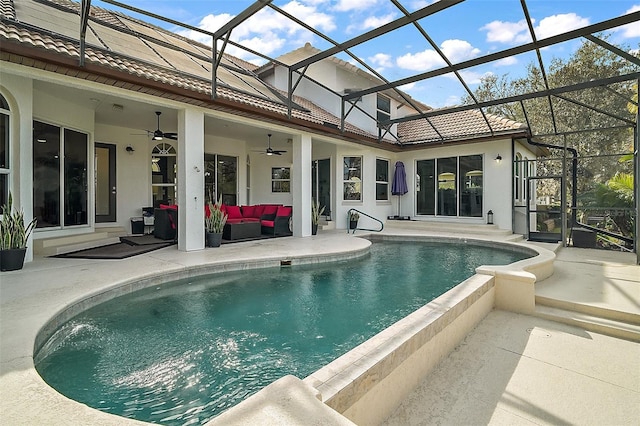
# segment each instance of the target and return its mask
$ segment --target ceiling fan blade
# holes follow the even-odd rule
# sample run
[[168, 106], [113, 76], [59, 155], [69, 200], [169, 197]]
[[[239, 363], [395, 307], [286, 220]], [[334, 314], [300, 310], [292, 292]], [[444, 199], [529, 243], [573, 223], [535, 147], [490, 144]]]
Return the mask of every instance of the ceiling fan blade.
[[177, 140], [178, 136], [177, 133], [173, 133], [171, 132], [169, 133], [164, 133], [164, 137], [169, 139], [176, 140]]
[[288, 151], [284, 150], [273, 150], [273, 153], [277, 155], [282, 155], [280, 154], [285, 153]]

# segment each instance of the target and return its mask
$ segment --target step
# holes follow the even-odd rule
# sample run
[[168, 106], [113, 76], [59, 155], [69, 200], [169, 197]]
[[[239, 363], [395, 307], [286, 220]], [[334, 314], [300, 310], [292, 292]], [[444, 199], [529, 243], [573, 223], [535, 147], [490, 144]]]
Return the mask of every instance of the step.
[[571, 311], [626, 323], [640, 326], [640, 314], [631, 313], [584, 304], [568, 301], [550, 298], [542, 296], [536, 295], [535, 300], [536, 306], [546, 306], [567, 311]]
[[580, 312], [570, 311], [553, 307], [540, 305], [536, 305], [534, 313], [535, 316], [553, 321], [575, 326], [590, 331], [614, 337], [636, 342], [640, 342], [640, 326], [621, 321], [601, 317]]
[[122, 227], [107, 227], [103, 228], [97, 228], [95, 232], [84, 233], [57, 237], [34, 239], [33, 246], [35, 255], [48, 256], [67, 253], [83, 249], [102, 246], [119, 242], [119, 237], [127, 234]]
[[[497, 225], [475, 224], [468, 224], [453, 222], [432, 221], [414, 220], [387, 220], [385, 223], [385, 229], [411, 229], [424, 231], [453, 233], [486, 235], [507, 236], [514, 235], [511, 230], [498, 229]], [[516, 238], [523, 238], [519, 234]]]

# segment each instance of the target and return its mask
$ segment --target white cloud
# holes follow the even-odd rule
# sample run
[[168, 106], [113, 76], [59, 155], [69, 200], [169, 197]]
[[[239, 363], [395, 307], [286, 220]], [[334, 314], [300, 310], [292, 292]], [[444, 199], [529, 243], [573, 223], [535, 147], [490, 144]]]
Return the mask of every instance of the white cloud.
[[496, 68], [497, 67], [509, 66], [517, 64], [518, 62], [517, 58], [513, 56], [508, 56], [510, 57], [503, 58], [497, 61], [493, 64]]
[[479, 29], [487, 31], [486, 41], [490, 42], [509, 43], [519, 42], [523, 35], [528, 34], [528, 27], [525, 19], [517, 22], [511, 22], [497, 21], [498, 20], [490, 22]]
[[[283, 48], [286, 44], [291, 42], [301, 44], [312, 39], [313, 35], [294, 22], [270, 9], [264, 8], [237, 27], [232, 30], [231, 37], [234, 41], [267, 55], [271, 54]], [[327, 33], [336, 29], [334, 16], [318, 11], [318, 6], [328, 0], [294, 0], [282, 6], [284, 10], [311, 26]], [[235, 17], [229, 14], [210, 15], [203, 17], [198, 26], [210, 32], [214, 32]], [[210, 45], [212, 39], [194, 31], [182, 31], [182, 35]], [[226, 52], [244, 59], [253, 56], [239, 49], [228, 46]]]
[[591, 23], [588, 18], [584, 18], [574, 13], [568, 13], [566, 14], [559, 14], [543, 18], [540, 22], [538, 26], [534, 27], [537, 39], [543, 39], [579, 28], [587, 26]]
[[459, 96], [453, 95], [451, 95], [447, 97], [444, 102], [444, 107], [451, 106], [455, 106], [460, 104], [461, 103], [461, 99]]
[[[476, 85], [481, 83], [482, 78], [492, 75], [494, 74], [491, 72], [480, 73], [472, 71], [463, 71], [465, 70], [459, 72], [464, 81], [469, 85]], [[451, 73], [446, 76], [452, 75]]]
[[383, 68], [388, 68], [393, 67], [393, 63], [391, 59], [391, 55], [386, 54], [382, 53], [378, 53], [373, 56], [368, 58], [370, 62], [378, 67]]
[[[489, 42], [495, 42], [509, 44], [513, 44], [526, 43], [532, 41], [526, 20], [521, 20], [517, 22], [493, 21], [479, 29], [487, 32], [486, 40]], [[567, 13], [548, 16], [540, 20], [539, 24], [535, 26], [536, 20], [532, 19], [536, 38], [540, 40], [559, 34], [589, 25], [590, 23], [589, 18], [584, 18], [574, 13]]]
[[[631, 38], [640, 37], [640, 23], [636, 22], [637, 23], [631, 23], [623, 26], [617, 29], [618, 33], [619, 31], [623, 38]], [[640, 5], [634, 5], [624, 13], [629, 14], [635, 12], [640, 11]]]
[[[419, 71], [425, 71], [440, 66], [444, 66], [446, 63], [435, 50], [428, 49], [414, 54], [409, 53], [397, 58], [396, 62], [399, 67], [410, 70]], [[476, 57], [480, 54], [480, 50], [473, 47], [468, 41], [452, 39], [454, 40], [446, 40], [440, 45], [441, 49], [447, 58], [454, 64], [469, 59]]]
[[414, 83], [409, 83], [398, 87], [401, 91], [408, 92], [415, 88], [416, 86], [416, 82], [412, 82]]
[[334, 8], [336, 11], [345, 12], [356, 10], [360, 10], [369, 9], [373, 7], [379, 1], [375, 0], [338, 0]]
[[366, 18], [360, 28], [363, 29], [370, 29], [377, 28], [394, 20], [396, 16], [394, 13], [391, 13], [386, 15], [378, 17], [373, 16]]

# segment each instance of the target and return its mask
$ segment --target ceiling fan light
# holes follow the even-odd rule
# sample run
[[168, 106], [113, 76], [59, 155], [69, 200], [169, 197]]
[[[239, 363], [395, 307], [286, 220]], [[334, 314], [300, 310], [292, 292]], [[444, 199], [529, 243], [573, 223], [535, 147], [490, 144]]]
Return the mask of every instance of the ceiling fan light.
[[157, 141], [159, 140], [163, 140], [163, 134], [160, 130], [156, 130], [152, 139]]

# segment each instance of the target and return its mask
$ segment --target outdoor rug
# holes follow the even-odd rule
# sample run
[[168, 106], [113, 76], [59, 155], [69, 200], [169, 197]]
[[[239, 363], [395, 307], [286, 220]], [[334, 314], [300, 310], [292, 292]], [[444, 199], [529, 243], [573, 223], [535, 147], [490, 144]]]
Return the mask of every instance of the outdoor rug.
[[124, 259], [129, 257], [146, 253], [175, 244], [175, 242], [156, 239], [152, 236], [142, 236], [140, 237], [121, 237], [121, 242], [113, 244], [81, 250], [73, 252], [52, 256], [52, 257], [63, 258], [96, 259]]

